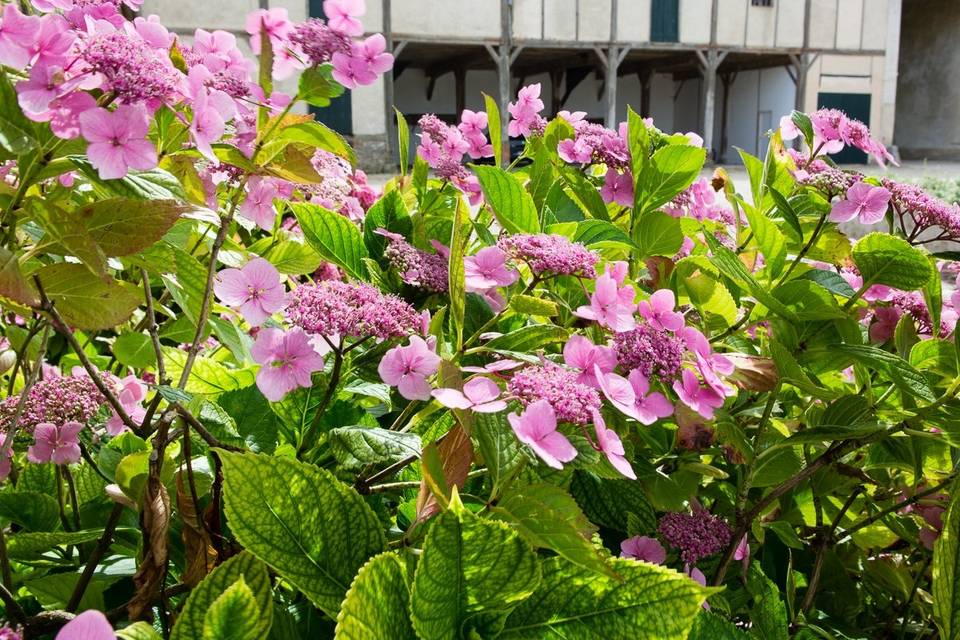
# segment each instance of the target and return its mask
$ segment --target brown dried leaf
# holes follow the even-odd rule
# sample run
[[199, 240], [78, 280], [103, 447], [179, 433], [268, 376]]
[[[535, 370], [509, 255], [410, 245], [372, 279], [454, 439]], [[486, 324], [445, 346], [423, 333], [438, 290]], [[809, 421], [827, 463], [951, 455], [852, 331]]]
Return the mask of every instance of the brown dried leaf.
[[133, 578], [136, 589], [134, 597], [127, 603], [128, 615], [131, 620], [143, 619], [144, 612], [149, 610], [153, 603], [157, 592], [165, 577], [168, 554], [167, 537], [170, 520], [170, 498], [163, 483], [157, 483], [157, 489], [147, 492], [153, 496], [146, 496], [141, 511], [141, 524], [144, 541], [144, 553], [137, 571]]
[[182, 524], [182, 538], [184, 543], [185, 567], [180, 581], [190, 586], [195, 586], [215, 567], [218, 556], [210, 537], [198, 513], [198, 506], [194, 500], [185, 476], [186, 471], [177, 474], [177, 508]]
[[726, 378], [741, 389], [764, 392], [774, 390], [778, 380], [778, 373], [775, 363], [771, 358], [767, 358], [743, 354], [723, 354], [735, 365], [735, 372]]
[[[445, 486], [451, 491], [455, 484], [461, 490], [466, 480], [473, 460], [473, 444], [461, 425], [457, 423], [438, 444], [438, 448], [443, 468]], [[417, 522], [423, 522], [436, 514], [440, 510], [436, 499], [425, 479], [421, 484], [417, 502]]]

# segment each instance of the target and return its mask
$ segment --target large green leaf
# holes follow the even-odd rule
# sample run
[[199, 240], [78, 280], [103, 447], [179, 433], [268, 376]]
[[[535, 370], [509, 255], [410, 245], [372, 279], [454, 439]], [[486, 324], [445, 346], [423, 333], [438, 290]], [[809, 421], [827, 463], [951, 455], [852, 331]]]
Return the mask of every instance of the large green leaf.
[[873, 346], [851, 345], [842, 344], [831, 347], [849, 356], [854, 360], [866, 366], [886, 374], [904, 392], [929, 402], [936, 401], [936, 396], [923, 374], [918, 371], [907, 362], [898, 356]]
[[386, 193], [370, 207], [364, 219], [363, 232], [364, 243], [370, 255], [377, 258], [382, 257], [388, 240], [377, 232], [381, 228], [406, 237], [410, 236], [412, 229], [412, 222], [401, 194], [398, 190], [393, 190]]
[[18, 105], [17, 94], [5, 71], [0, 76], [0, 147], [16, 155], [25, 154], [38, 146], [35, 126], [24, 115]]
[[572, 240], [586, 246], [603, 245], [609, 243], [622, 244], [631, 247], [636, 246], [628, 234], [618, 227], [611, 223], [603, 220], [590, 219], [579, 222]]
[[313, 148], [322, 149], [349, 161], [352, 166], [356, 166], [356, 155], [350, 146], [340, 134], [318, 121], [306, 121], [283, 127], [278, 134], [278, 139], [292, 142], [301, 143]]
[[715, 590], [703, 587], [684, 575], [667, 568], [630, 560], [612, 559], [611, 563], [619, 578], [600, 575], [572, 564], [561, 558], [550, 558], [543, 563], [543, 578], [537, 591], [510, 615], [500, 639], [593, 638], [608, 640], [685, 640], [704, 599]]
[[766, 269], [771, 279], [776, 278], [781, 272], [784, 266], [787, 253], [787, 239], [778, 227], [776, 223], [754, 207], [747, 205], [742, 207], [747, 217], [755, 241], [766, 261]]
[[258, 454], [240, 454], [217, 451], [223, 463], [225, 510], [231, 530], [242, 545], [273, 568], [329, 616], [335, 617], [354, 575], [369, 557], [385, 549], [386, 541], [379, 519], [359, 495], [327, 471], [295, 460]]
[[277, 444], [278, 427], [277, 423], [278, 419], [267, 400], [255, 385], [251, 385], [241, 388], [225, 392], [217, 398], [217, 404], [225, 410], [235, 422], [237, 433], [246, 440], [247, 446], [258, 452], [272, 453]]
[[697, 177], [704, 163], [706, 155], [705, 149], [681, 144], [674, 144], [662, 148], [655, 152], [650, 161], [644, 168], [637, 182], [636, 209], [639, 214], [654, 210], [669, 202], [677, 195], [692, 184]]
[[789, 639], [788, 623], [786, 607], [780, 596], [779, 590], [776, 584], [762, 572], [759, 563], [753, 561], [749, 568], [747, 580], [747, 587], [753, 598], [753, 605], [751, 609], [751, 619], [756, 629], [758, 637], [768, 640], [785, 640]]
[[187, 197], [178, 179], [171, 172], [158, 168], [147, 171], [131, 171], [122, 178], [114, 180], [104, 180], [100, 178], [98, 172], [85, 156], [69, 156], [69, 160], [82, 172], [93, 188], [97, 196], [104, 199], [115, 197], [131, 198], [139, 200], [153, 201], [158, 200], [175, 200], [186, 201]]
[[876, 232], [866, 235], [855, 244], [852, 251], [852, 257], [862, 276], [864, 287], [875, 284], [883, 284], [907, 291], [919, 289], [925, 286], [934, 275], [926, 254], [922, 251], [913, 247], [903, 239], [888, 234]]
[[246, 587], [251, 593], [256, 605], [257, 615], [251, 620], [257, 623], [254, 628], [261, 634], [257, 638], [263, 637], [270, 628], [273, 610], [273, 602], [270, 579], [265, 565], [249, 552], [242, 552], [217, 567], [192, 590], [172, 631], [171, 640], [190, 640], [202, 638], [205, 619], [214, 602], [233, 585], [242, 579]]
[[129, 198], [112, 198], [98, 201], [77, 209], [74, 213], [83, 223], [89, 235], [108, 257], [125, 256], [141, 251], [162, 238], [182, 215], [195, 208], [170, 199], [162, 199], [146, 201]]
[[566, 340], [569, 334], [566, 329], [552, 325], [539, 324], [522, 327], [504, 335], [495, 338], [486, 343], [486, 347], [493, 350], [526, 351], [537, 348], [552, 342], [561, 342]]
[[631, 512], [640, 519], [646, 530], [651, 531], [656, 527], [656, 515], [640, 483], [621, 479], [603, 479], [588, 473], [576, 471], [570, 489], [573, 496], [592, 522], [604, 527], [624, 532], [628, 531], [628, 516]]
[[23, 305], [32, 305], [38, 302], [37, 294], [21, 272], [17, 256], [0, 246], [0, 296], [4, 297]]
[[106, 256], [101, 248], [90, 235], [78, 215], [78, 211], [67, 211], [50, 202], [35, 200], [30, 208], [33, 218], [44, 230], [44, 236], [40, 244], [46, 252], [67, 256], [73, 256], [100, 278], [107, 278], [106, 267]]
[[113, 353], [119, 363], [132, 367], [144, 368], [156, 365], [156, 356], [152, 341], [147, 334], [127, 332], [119, 335], [113, 343]]
[[85, 329], [95, 330], [111, 328], [127, 320], [140, 303], [141, 297], [138, 289], [132, 285], [114, 280], [105, 281], [99, 278], [82, 265], [73, 263], [58, 263], [43, 267], [37, 273], [46, 295], [69, 325]]
[[[198, 356], [195, 360], [189, 376], [185, 390], [190, 393], [204, 394], [211, 397], [215, 397], [225, 392], [247, 387], [254, 384], [255, 380], [254, 370], [250, 368], [231, 369], [217, 360], [204, 356]], [[186, 363], [187, 353], [182, 350], [170, 347], [163, 347], [163, 353], [167, 368], [167, 372], [174, 380], [178, 380]]]
[[53, 531], [60, 526], [58, 502], [51, 496], [35, 491], [21, 491], [7, 490], [0, 493], [0, 517], [18, 524], [28, 531], [41, 532]]
[[696, 617], [691, 631], [688, 640], [750, 640], [750, 635], [734, 626], [731, 622], [715, 614], [703, 610]]
[[336, 640], [365, 640], [377, 638], [389, 638], [393, 640], [415, 640], [416, 636], [411, 625], [409, 606], [410, 596], [410, 577], [402, 560], [395, 553], [384, 553], [370, 559], [358, 572], [346, 596], [337, 619], [335, 635]]
[[294, 213], [308, 243], [326, 259], [345, 269], [348, 274], [356, 278], [365, 279], [367, 271], [363, 259], [369, 257], [359, 230], [348, 218], [317, 205], [306, 203], [290, 203], [290, 207]]
[[411, 456], [419, 456], [421, 448], [420, 436], [412, 433], [400, 433], [380, 428], [371, 428], [360, 426], [348, 426], [332, 429], [327, 436], [333, 454], [343, 469], [355, 469], [370, 464], [392, 463]]
[[57, 547], [65, 545], [74, 545], [98, 539], [102, 532], [98, 530], [84, 530], [73, 532], [54, 532], [20, 533], [7, 537], [7, 553], [10, 558], [20, 560], [33, 559]]
[[344, 94], [345, 87], [332, 78], [332, 65], [328, 63], [318, 66], [310, 67], [301, 73], [298, 84], [298, 97], [311, 105], [318, 107], [326, 107], [330, 105], [331, 99]]
[[534, 547], [550, 549], [574, 564], [598, 573], [616, 576], [602, 554], [588, 539], [594, 530], [574, 499], [562, 489], [554, 485], [536, 484], [516, 487], [506, 494], [493, 510], [494, 516], [513, 525]]
[[833, 293], [811, 280], [803, 279], [798, 279], [784, 283], [773, 290], [773, 296], [795, 315], [798, 320], [806, 321], [828, 320], [842, 318], [846, 316], [838, 304]]
[[682, 245], [684, 237], [679, 219], [658, 211], [650, 211], [639, 218], [634, 229], [634, 238], [641, 257], [664, 256], [671, 257], [677, 253]]
[[484, 93], [483, 95], [485, 108], [488, 118], [488, 129], [492, 146], [494, 151], [494, 160], [496, 168], [503, 166], [503, 153], [504, 149], [503, 138], [503, 131], [501, 123], [501, 116], [496, 99]]
[[511, 610], [534, 592], [540, 582], [540, 571], [535, 554], [517, 532], [502, 522], [481, 519], [467, 510], [454, 492], [449, 510], [437, 518], [428, 532], [414, 577], [411, 601], [413, 626], [421, 640], [444, 640], [461, 637], [495, 637]]
[[252, 591], [243, 578], [239, 577], [235, 583], [229, 587], [211, 603], [204, 617], [204, 623], [201, 636], [202, 640], [260, 640], [268, 629], [261, 628], [258, 603]]
[[496, 495], [501, 484], [511, 476], [525, 458], [524, 449], [518, 440], [507, 420], [505, 411], [496, 413], [477, 413], [474, 417], [474, 427], [471, 433], [472, 437], [476, 439], [478, 451], [486, 466], [493, 486], [492, 495]]
[[497, 167], [486, 165], [476, 165], [472, 167], [479, 180], [486, 201], [504, 230], [510, 233], [538, 233], [540, 229], [537, 212], [533, 199], [515, 176]]
[[944, 640], [957, 640], [960, 636], [960, 496], [955, 487], [948, 493], [952, 494], [951, 502], [943, 519], [943, 526], [934, 546], [932, 584], [934, 617]]

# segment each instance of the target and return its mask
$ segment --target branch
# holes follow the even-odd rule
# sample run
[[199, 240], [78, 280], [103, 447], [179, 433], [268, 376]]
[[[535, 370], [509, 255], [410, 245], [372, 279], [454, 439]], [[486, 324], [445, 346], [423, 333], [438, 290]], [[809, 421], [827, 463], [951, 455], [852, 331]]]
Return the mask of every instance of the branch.
[[189, 412], [186, 408], [179, 404], [174, 404], [173, 408], [188, 425], [212, 448], [217, 448], [240, 453], [247, 451], [240, 447], [221, 442], [207, 430], [201, 422]]
[[99, 563], [102, 558], [112, 543], [115, 530], [124, 511], [124, 506], [120, 504], [115, 504], [106, 524], [102, 535], [98, 541], [97, 545], [89, 557], [71, 595], [66, 607], [67, 611], [72, 613], [76, 611]]
[[[40, 373], [47, 346], [49, 334], [49, 324], [45, 325], [40, 347], [34, 366], [25, 379], [25, 383], [20, 395], [10, 426], [6, 431], [5, 437], [0, 449], [0, 460], [5, 460], [10, 456], [20, 419], [23, 413], [30, 390], [39, 378]], [[26, 345], [23, 350], [26, 351]]]

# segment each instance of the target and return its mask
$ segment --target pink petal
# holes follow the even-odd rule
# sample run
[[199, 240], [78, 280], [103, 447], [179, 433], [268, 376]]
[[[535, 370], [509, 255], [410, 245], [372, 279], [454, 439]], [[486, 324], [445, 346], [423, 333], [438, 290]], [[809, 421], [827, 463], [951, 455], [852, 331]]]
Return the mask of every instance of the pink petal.
[[470, 408], [473, 404], [462, 392], [456, 389], [447, 388], [432, 390], [431, 394], [439, 403], [446, 407], [465, 410]]
[[431, 387], [424, 377], [414, 374], [407, 374], [402, 376], [397, 385], [398, 392], [405, 398], [409, 400], [429, 400], [431, 397]]
[[479, 404], [472, 407], [472, 411], [480, 413], [496, 413], [505, 410], [507, 407], [507, 403], [502, 400], [497, 400], [491, 402]]
[[64, 626], [57, 635], [55, 640], [115, 640], [115, 634], [108, 620], [102, 612], [92, 609], [83, 612]]
[[474, 404], [478, 404], [494, 400], [500, 395], [500, 389], [494, 382], [485, 377], [475, 377], [469, 381], [464, 385], [463, 394]]
[[88, 145], [87, 156], [91, 163], [98, 171], [99, 176], [103, 179], [119, 179], [127, 174], [128, 169], [123, 148], [108, 142], [96, 142]]
[[78, 462], [81, 458], [81, 451], [78, 443], [67, 443], [55, 448], [52, 454], [51, 461], [56, 464], [72, 464]]
[[231, 268], [221, 270], [217, 274], [214, 283], [214, 293], [223, 303], [229, 306], [238, 306], [246, 302], [249, 296], [249, 285], [245, 273], [239, 269]]
[[572, 460], [576, 457], [577, 451], [565, 436], [559, 432], [554, 431], [541, 438], [531, 445], [534, 449], [548, 465], [557, 468], [562, 468], [562, 465], [556, 466], [560, 463]]

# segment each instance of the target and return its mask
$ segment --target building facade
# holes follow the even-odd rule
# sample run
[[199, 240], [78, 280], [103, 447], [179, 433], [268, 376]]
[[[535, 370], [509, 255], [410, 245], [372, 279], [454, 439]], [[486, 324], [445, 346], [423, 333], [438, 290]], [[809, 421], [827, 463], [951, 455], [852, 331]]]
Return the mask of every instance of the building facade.
[[[364, 25], [370, 32], [383, 32], [397, 60], [394, 69], [373, 85], [350, 92], [318, 116], [353, 138], [365, 166], [385, 171], [395, 164], [394, 105], [414, 124], [421, 113], [432, 112], [452, 122], [464, 108], [483, 109], [482, 92], [498, 98], [502, 111], [521, 85], [540, 82], [548, 117], [563, 109], [586, 111], [589, 119], [613, 125], [625, 119], [627, 104], [667, 131], [695, 131], [704, 135], [715, 159], [737, 162], [735, 147], [762, 154], [766, 133], [792, 108], [839, 107], [868, 124], [885, 144], [893, 143], [902, 0], [368, 0]], [[142, 13], [154, 13], [187, 37], [195, 27], [220, 28], [243, 34], [244, 15], [259, 7], [285, 6], [294, 20], [323, 15], [320, 0], [145, 0]], [[853, 154], [842, 161], [864, 161]]]

